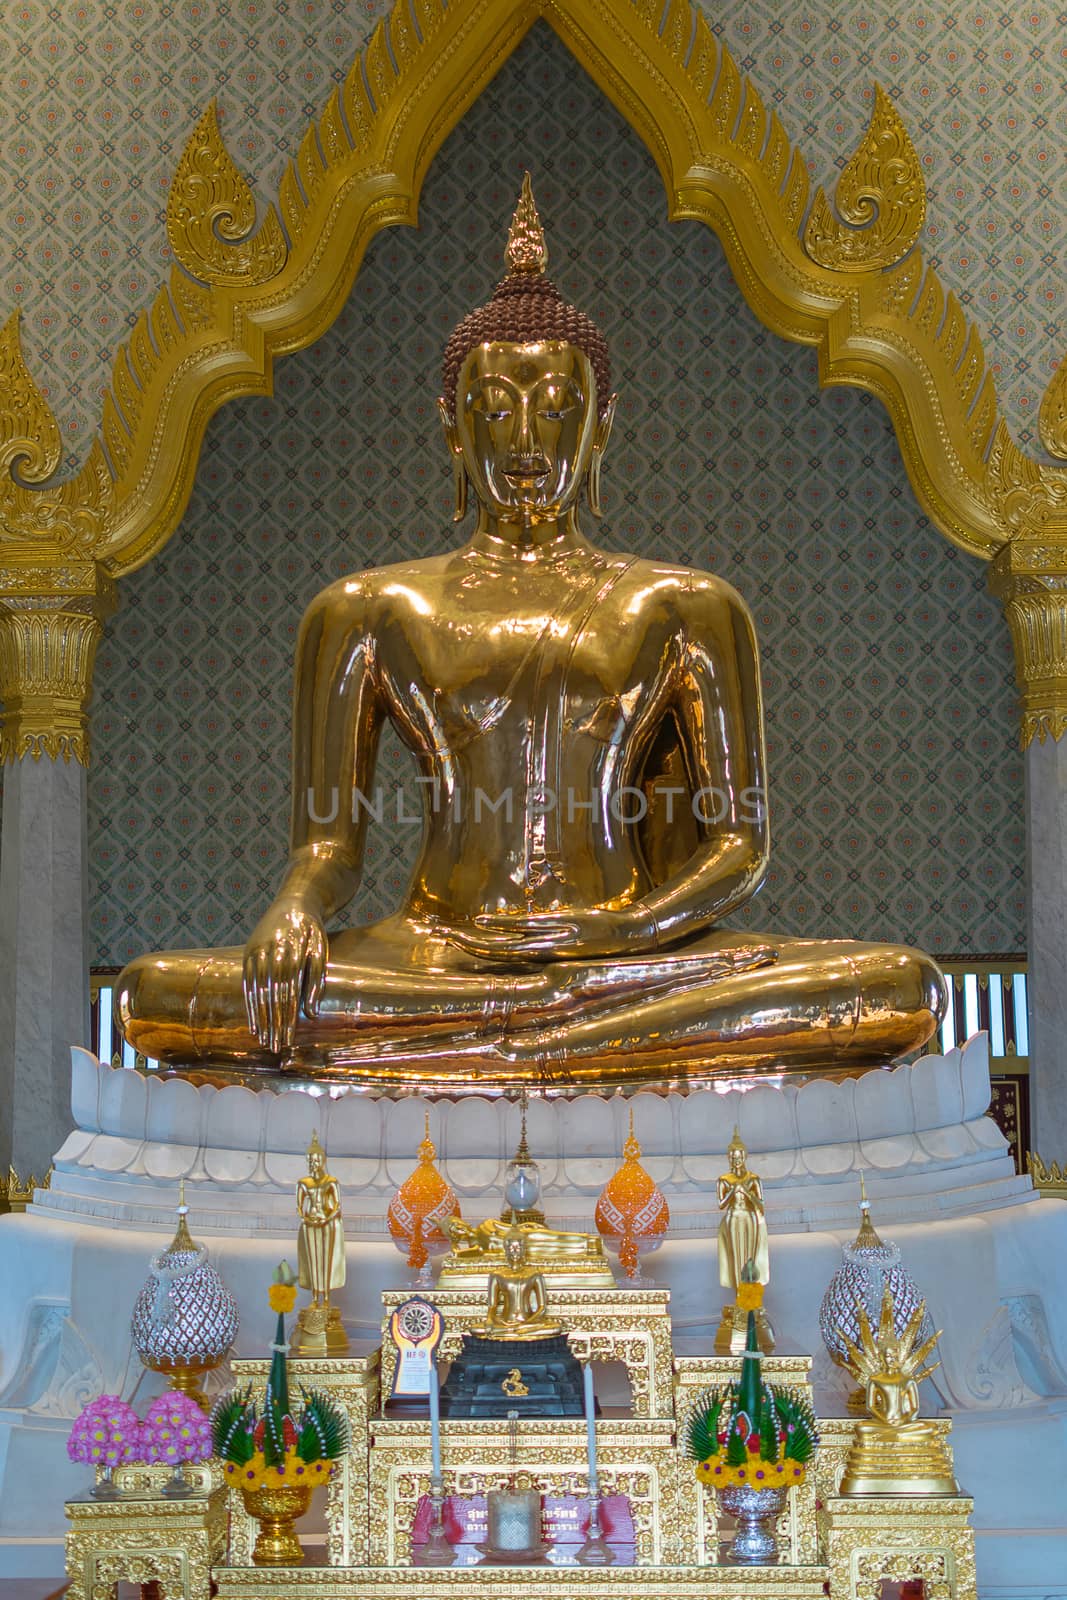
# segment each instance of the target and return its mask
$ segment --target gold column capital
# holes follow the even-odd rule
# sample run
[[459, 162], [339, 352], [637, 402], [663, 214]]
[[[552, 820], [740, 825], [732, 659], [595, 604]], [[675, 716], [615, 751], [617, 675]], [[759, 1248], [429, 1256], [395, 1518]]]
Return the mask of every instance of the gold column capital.
[[88, 710], [95, 654], [106, 618], [116, 609], [116, 589], [112, 580], [93, 560], [69, 561], [52, 567], [38, 560], [28, 565], [9, 563], [0, 567], [0, 720], [0, 763], [18, 760], [26, 756], [74, 759], [88, 766], [89, 754]]
[[1067, 730], [1067, 543], [1021, 539], [1006, 544], [996, 554], [989, 567], [989, 584], [993, 593], [1002, 601], [1013, 640], [1020, 697], [1022, 747], [1026, 748], [1036, 736], [1042, 744], [1048, 735], [1057, 742]]

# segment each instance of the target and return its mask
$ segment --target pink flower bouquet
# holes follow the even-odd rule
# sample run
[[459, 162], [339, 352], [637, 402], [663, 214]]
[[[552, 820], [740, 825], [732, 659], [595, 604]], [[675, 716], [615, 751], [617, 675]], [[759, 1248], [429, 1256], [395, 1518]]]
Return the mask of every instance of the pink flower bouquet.
[[184, 1462], [204, 1462], [213, 1455], [211, 1422], [198, 1405], [184, 1393], [168, 1391], [154, 1399], [148, 1406], [142, 1428], [139, 1458], [148, 1463], [163, 1463], [174, 1466]]
[[124, 1462], [137, 1459], [140, 1451], [142, 1425], [133, 1408], [116, 1395], [101, 1395], [88, 1404], [75, 1421], [68, 1442], [67, 1450], [70, 1460], [111, 1468]]

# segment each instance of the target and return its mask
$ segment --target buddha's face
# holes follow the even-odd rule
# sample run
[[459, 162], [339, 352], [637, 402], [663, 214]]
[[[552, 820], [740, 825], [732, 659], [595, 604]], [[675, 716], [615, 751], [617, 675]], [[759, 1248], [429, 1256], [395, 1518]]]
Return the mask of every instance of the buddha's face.
[[525, 1253], [524, 1248], [524, 1242], [521, 1238], [505, 1237], [504, 1244], [505, 1257], [510, 1266], [518, 1266], [522, 1261]]
[[603, 449], [610, 426], [610, 415], [598, 424], [596, 387], [592, 364], [583, 351], [563, 341], [522, 344], [503, 342], [483, 344], [471, 351], [458, 374], [455, 424], [445, 423], [451, 449], [460, 454], [474, 493], [491, 516], [506, 524], [555, 519], [573, 506], [589, 468], [594, 449]]

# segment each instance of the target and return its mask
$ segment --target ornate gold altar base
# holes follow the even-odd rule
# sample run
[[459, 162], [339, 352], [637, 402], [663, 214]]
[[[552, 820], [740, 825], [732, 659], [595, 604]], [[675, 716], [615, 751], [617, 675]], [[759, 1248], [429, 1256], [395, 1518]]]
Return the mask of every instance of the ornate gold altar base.
[[974, 1505], [969, 1497], [961, 1496], [886, 1496], [828, 1497], [820, 1513], [820, 1530], [825, 1546], [832, 1600], [880, 1600], [883, 1582], [924, 1581], [926, 1600], [970, 1600], [977, 1595], [974, 1535], [969, 1521]]
[[[856, 1426], [852, 1418], [820, 1419], [822, 1441], [813, 1472], [793, 1490], [776, 1529], [783, 1565], [762, 1568], [718, 1566], [728, 1522], [720, 1526], [715, 1497], [699, 1485], [677, 1442], [691, 1405], [700, 1390], [738, 1377], [739, 1357], [674, 1355], [667, 1291], [618, 1289], [555, 1294], [552, 1311], [571, 1326], [574, 1349], [597, 1360], [623, 1360], [630, 1376], [634, 1414], [597, 1421], [601, 1487], [628, 1495], [634, 1520], [636, 1565], [602, 1569], [549, 1566], [428, 1568], [411, 1565], [411, 1526], [419, 1499], [429, 1488], [430, 1434], [428, 1419], [379, 1415], [397, 1357], [386, 1328], [391, 1310], [408, 1295], [400, 1290], [383, 1295], [386, 1329], [381, 1346], [355, 1347], [345, 1359], [291, 1359], [290, 1383], [324, 1390], [343, 1406], [351, 1426], [352, 1448], [325, 1493], [326, 1565], [271, 1569], [251, 1565], [255, 1528], [238, 1493], [205, 1488], [195, 1499], [168, 1502], [156, 1493], [166, 1469], [121, 1469], [136, 1496], [111, 1503], [83, 1497], [69, 1502], [68, 1564], [74, 1600], [103, 1600], [120, 1577], [161, 1582], [163, 1600], [207, 1600], [212, 1578], [221, 1600], [288, 1600], [306, 1593], [320, 1600], [383, 1600], [387, 1597], [456, 1600], [571, 1600], [579, 1589], [605, 1600], [631, 1600], [634, 1595], [730, 1600], [882, 1600], [882, 1581], [922, 1578], [928, 1600], [976, 1600], [971, 1501], [963, 1496], [840, 1496], [838, 1491]], [[586, 1439], [581, 1419], [523, 1420], [514, 1478], [551, 1494], [585, 1492]], [[499, 1422], [446, 1418], [441, 1428], [446, 1493], [473, 1497], [512, 1480], [508, 1430]], [[458, 1350], [460, 1332], [484, 1315], [484, 1296], [457, 1290], [429, 1291], [447, 1317], [446, 1357]], [[764, 1377], [810, 1396], [810, 1357], [776, 1354], [763, 1360]], [[234, 1381], [263, 1392], [268, 1361], [234, 1361]], [[948, 1450], [949, 1422], [930, 1423]], [[221, 1549], [226, 1509], [230, 1525], [225, 1551]]]
[[[688, 1482], [698, 1488], [689, 1465], [675, 1448], [673, 1421], [627, 1418], [597, 1421], [598, 1467], [603, 1494], [625, 1494], [630, 1501], [635, 1533], [636, 1559], [642, 1566], [677, 1561], [691, 1554]], [[547, 1495], [586, 1494], [587, 1477], [586, 1429], [583, 1419], [522, 1419], [514, 1474], [511, 1470], [508, 1431], [500, 1422], [456, 1420], [441, 1423], [442, 1463], [448, 1493], [470, 1498], [494, 1488], [534, 1488]], [[392, 1420], [374, 1421], [370, 1466], [370, 1504], [385, 1514], [371, 1517], [371, 1563], [387, 1567], [408, 1562], [411, 1556], [411, 1529], [420, 1496], [429, 1493], [430, 1437], [429, 1422]]]
[[762, 1567], [709, 1569], [697, 1566], [628, 1568], [522, 1567], [478, 1567], [458, 1569], [397, 1568], [343, 1572], [335, 1569], [312, 1568], [267, 1570], [221, 1568], [216, 1574], [219, 1600], [289, 1600], [290, 1596], [308, 1595], [330, 1600], [428, 1600], [549, 1600], [575, 1600], [576, 1592], [595, 1594], [598, 1600], [630, 1600], [635, 1594], [660, 1600], [780, 1600], [825, 1600], [826, 1568]]

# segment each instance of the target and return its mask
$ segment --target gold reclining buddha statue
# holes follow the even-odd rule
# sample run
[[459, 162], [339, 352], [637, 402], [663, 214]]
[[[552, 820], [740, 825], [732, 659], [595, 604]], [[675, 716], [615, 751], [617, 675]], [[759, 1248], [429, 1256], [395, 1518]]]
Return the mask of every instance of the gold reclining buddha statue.
[[[943, 979], [930, 957], [907, 947], [729, 932], [721, 924], [757, 891], [769, 861], [763, 716], [756, 641], [748, 608], [728, 583], [700, 571], [595, 548], [580, 527], [580, 495], [600, 515], [600, 472], [615, 409], [605, 339], [590, 319], [565, 301], [545, 274], [545, 243], [527, 182], [508, 237], [507, 272], [489, 302], [459, 324], [446, 347], [441, 414], [455, 473], [458, 521], [472, 492], [478, 520], [470, 542], [448, 553], [359, 573], [331, 585], [311, 603], [300, 630], [295, 669], [291, 850], [281, 889], [244, 947], [149, 954], [130, 963], [116, 984], [116, 1016], [127, 1041], [151, 1058], [226, 1075], [261, 1069], [371, 1083], [441, 1088], [658, 1082], [759, 1072], [848, 1073], [885, 1063], [927, 1041], [943, 1010]], [[382, 922], [328, 933], [329, 923], [358, 893], [380, 734], [389, 722], [414, 758], [423, 795], [422, 845], [402, 910]]]

